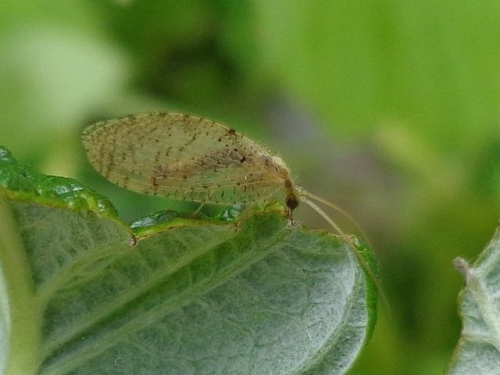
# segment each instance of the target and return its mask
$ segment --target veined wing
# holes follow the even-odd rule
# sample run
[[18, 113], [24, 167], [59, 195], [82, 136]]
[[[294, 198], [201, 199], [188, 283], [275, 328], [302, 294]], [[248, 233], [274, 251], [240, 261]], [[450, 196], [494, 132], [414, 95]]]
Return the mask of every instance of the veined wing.
[[90, 162], [101, 174], [119, 186], [142, 193], [201, 202], [222, 203], [251, 202], [265, 198], [282, 187], [283, 181], [273, 165], [270, 152], [253, 141], [232, 129], [211, 121], [186, 115], [161, 113], [129, 116], [125, 118], [98, 123], [87, 128], [83, 134], [83, 141]]

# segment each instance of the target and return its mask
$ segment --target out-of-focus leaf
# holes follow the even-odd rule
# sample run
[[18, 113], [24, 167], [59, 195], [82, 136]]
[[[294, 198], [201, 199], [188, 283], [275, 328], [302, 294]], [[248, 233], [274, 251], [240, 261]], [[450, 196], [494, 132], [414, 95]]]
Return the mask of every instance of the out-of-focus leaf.
[[498, 228], [492, 240], [473, 266], [469, 266], [465, 259], [457, 258], [455, 261], [457, 268], [465, 275], [466, 285], [461, 294], [460, 311], [463, 322], [462, 333], [449, 367], [449, 374], [460, 375], [479, 374], [483, 375], [499, 373], [500, 365], [500, 299], [498, 291], [500, 290], [500, 232]]
[[0, 131], [2, 135], [2, 142], [12, 149], [41, 163], [37, 152], [42, 153], [50, 144], [58, 143], [58, 150], [64, 161], [56, 168], [75, 174], [70, 168], [77, 164], [67, 162], [76, 160], [75, 149], [71, 143], [72, 129], [88, 118], [90, 109], [95, 109], [123, 94], [125, 82], [129, 71], [126, 57], [116, 45], [112, 45], [106, 37], [105, 28], [98, 20], [96, 8], [84, 1], [65, 2], [60, 0], [36, 3], [23, 0], [16, 2], [3, 2], [0, 6], [0, 86]]
[[500, 114], [500, 75], [497, 62], [500, 58], [499, 2], [492, 0], [479, 2], [435, 1], [373, 1], [327, 0], [311, 2], [301, 0], [261, 1], [256, 1], [258, 31], [265, 67], [281, 78], [282, 82], [319, 114], [333, 132], [352, 136], [356, 132], [370, 130], [384, 122], [396, 120], [403, 126], [414, 127], [429, 135], [436, 144], [451, 147], [478, 146], [493, 134], [498, 135], [498, 118]]

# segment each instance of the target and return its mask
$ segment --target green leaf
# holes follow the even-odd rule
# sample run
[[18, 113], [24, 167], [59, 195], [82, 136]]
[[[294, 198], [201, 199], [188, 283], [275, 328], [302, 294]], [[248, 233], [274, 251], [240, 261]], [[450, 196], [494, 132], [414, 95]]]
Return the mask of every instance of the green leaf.
[[[55, 188], [54, 180], [16, 162], [5, 149], [0, 149], [0, 244], [1, 283], [0, 358], [6, 374], [209, 374], [339, 374], [349, 369], [372, 332], [376, 315], [376, 292], [349, 245], [343, 238], [321, 231], [310, 231], [300, 226], [290, 227], [280, 207], [256, 207], [216, 218], [196, 219], [169, 211], [136, 221], [133, 230], [118, 219], [109, 202], [70, 179], [58, 179], [59, 187]], [[365, 249], [360, 247], [359, 251], [370, 258]]]
[[461, 336], [449, 366], [449, 374], [459, 375], [464, 374], [497, 374], [500, 367], [500, 305], [498, 297], [498, 293], [500, 282], [500, 230], [498, 227], [494, 237], [472, 267], [463, 259], [459, 258], [455, 259], [455, 266], [465, 275], [466, 285], [460, 296], [460, 312], [463, 322], [463, 327]]

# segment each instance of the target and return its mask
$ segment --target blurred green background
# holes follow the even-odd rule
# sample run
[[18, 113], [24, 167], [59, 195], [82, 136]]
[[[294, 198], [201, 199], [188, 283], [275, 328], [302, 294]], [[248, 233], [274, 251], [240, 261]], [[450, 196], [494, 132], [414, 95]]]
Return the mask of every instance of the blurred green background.
[[[496, 228], [500, 199], [500, 2], [492, 0], [478, 2], [457, 0], [363, 0], [273, 0], [235, 1], [95, 0], [35, 2], [24, 0], [5, 0], [0, 5], [0, 143], [11, 149], [17, 158], [33, 164], [46, 173], [74, 177], [109, 196], [126, 222], [166, 206], [167, 202], [127, 192], [99, 178], [86, 161], [80, 141], [82, 127], [98, 120], [154, 110], [185, 112], [217, 120], [267, 144], [284, 158], [303, 187], [340, 205], [357, 218], [370, 237], [381, 266], [381, 273], [392, 311], [382, 307], [374, 336], [351, 374], [438, 374], [445, 369], [461, 331], [456, 300], [463, 281], [451, 262], [458, 255], [472, 260], [484, 247]], [[302, 206], [297, 218], [309, 227], [327, 228], [319, 216]]]

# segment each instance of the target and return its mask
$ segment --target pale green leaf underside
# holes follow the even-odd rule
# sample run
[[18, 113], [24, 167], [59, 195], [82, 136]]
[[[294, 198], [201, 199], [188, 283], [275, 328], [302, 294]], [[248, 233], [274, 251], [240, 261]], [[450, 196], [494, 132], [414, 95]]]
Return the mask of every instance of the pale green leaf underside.
[[0, 208], [2, 218], [0, 232], [12, 239], [0, 242], [5, 292], [2, 298], [4, 325], [2, 339], [2, 355], [6, 360], [6, 374], [244, 374], [343, 373], [350, 367], [365, 342], [373, 320], [372, 301], [367, 296], [365, 275], [352, 252], [341, 239], [327, 233], [307, 231], [301, 227], [289, 228], [281, 212], [258, 213], [236, 223], [229, 223], [191, 220], [191, 225], [167, 228], [142, 239], [134, 247], [130, 232], [123, 224], [88, 211], [79, 212], [32, 203], [4, 201]]
[[466, 285], [461, 295], [460, 312], [463, 322], [463, 327], [460, 339], [449, 367], [449, 374], [459, 375], [482, 374], [500, 374], [500, 368], [500, 233], [498, 229], [491, 242], [473, 266], [469, 266], [463, 259], [456, 259], [457, 267], [464, 273], [466, 280]]

